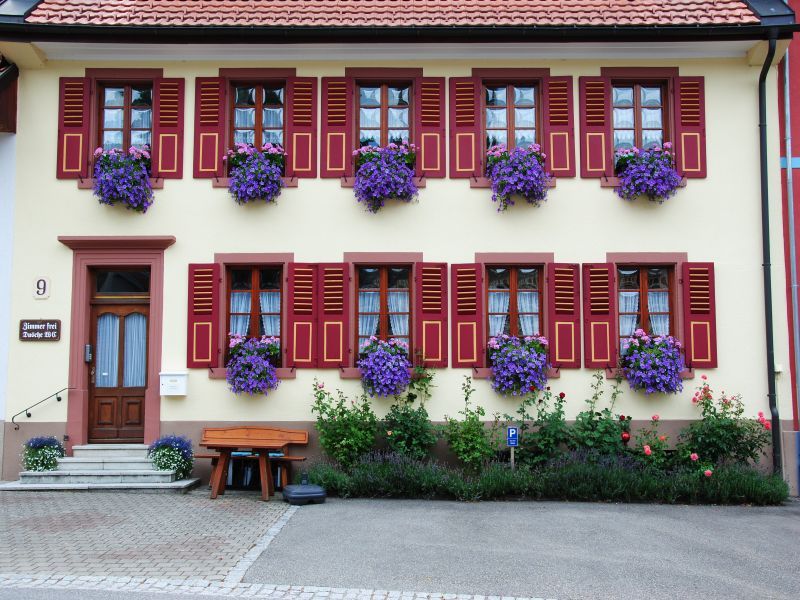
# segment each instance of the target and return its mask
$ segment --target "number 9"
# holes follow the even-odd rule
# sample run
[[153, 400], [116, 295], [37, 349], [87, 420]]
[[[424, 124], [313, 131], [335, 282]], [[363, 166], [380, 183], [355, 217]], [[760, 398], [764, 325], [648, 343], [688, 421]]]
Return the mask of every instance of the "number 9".
[[41, 297], [47, 293], [47, 283], [45, 279], [38, 279], [36, 282], [36, 294]]

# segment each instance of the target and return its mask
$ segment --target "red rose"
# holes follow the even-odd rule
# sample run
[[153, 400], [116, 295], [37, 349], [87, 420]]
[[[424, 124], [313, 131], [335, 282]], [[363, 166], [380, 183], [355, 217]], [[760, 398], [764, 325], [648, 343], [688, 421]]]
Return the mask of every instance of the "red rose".
[[623, 442], [627, 443], [630, 439], [630, 433], [626, 432], [622, 432], [621, 437], [623, 441]]
[[621, 414], [619, 417], [620, 422], [621, 421], [624, 421], [626, 417], [625, 416]]
[[566, 393], [562, 392], [558, 394], [560, 399], [564, 399], [565, 398], [565, 394]]

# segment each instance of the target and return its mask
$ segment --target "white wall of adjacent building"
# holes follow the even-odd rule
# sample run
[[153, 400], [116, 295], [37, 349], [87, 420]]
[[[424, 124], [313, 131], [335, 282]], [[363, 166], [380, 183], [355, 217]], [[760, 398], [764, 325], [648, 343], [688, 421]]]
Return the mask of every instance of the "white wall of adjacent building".
[[10, 315], [12, 258], [13, 250], [14, 216], [16, 161], [16, 134], [0, 133], [0, 463], [2, 462], [3, 448], [3, 440], [5, 409], [7, 402], [9, 361]]

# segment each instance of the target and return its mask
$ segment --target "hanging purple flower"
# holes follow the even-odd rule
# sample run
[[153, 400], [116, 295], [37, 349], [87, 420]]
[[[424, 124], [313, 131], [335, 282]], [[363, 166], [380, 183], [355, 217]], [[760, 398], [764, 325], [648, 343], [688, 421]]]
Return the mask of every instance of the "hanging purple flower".
[[278, 338], [265, 336], [247, 339], [237, 334], [231, 334], [229, 344], [229, 353], [230, 357], [226, 366], [226, 379], [231, 390], [235, 393], [246, 393], [252, 395], [261, 393], [266, 395], [270, 389], [275, 389], [279, 386], [275, 365], [280, 354], [280, 347]]
[[504, 334], [493, 338], [488, 341], [489, 356], [492, 374], [492, 386], [494, 390], [503, 395], [519, 396], [544, 389], [547, 382], [547, 372], [550, 366], [547, 361], [548, 340], [542, 336], [526, 336], [521, 338]]
[[361, 373], [363, 387], [372, 396], [386, 397], [400, 395], [410, 383], [410, 376], [409, 371], [411, 364], [408, 358], [408, 349], [405, 343], [395, 339], [391, 339], [387, 342], [372, 336], [369, 344], [362, 349], [357, 365]]
[[663, 147], [655, 147], [644, 150], [635, 147], [617, 151], [616, 156], [615, 168], [620, 184], [616, 189], [617, 194], [622, 198], [631, 201], [640, 196], [646, 197], [651, 201], [661, 203], [675, 194], [681, 183], [681, 178], [674, 166], [673, 156], [671, 152], [671, 143], [665, 142]]
[[637, 329], [632, 336], [622, 341], [621, 354], [621, 364], [625, 375], [632, 389], [642, 390], [648, 395], [656, 392], [667, 393], [677, 393], [683, 389], [680, 373], [684, 368], [684, 361], [680, 350], [682, 344], [671, 336], [658, 336], [648, 335], [643, 329]]
[[364, 146], [353, 152], [355, 158], [356, 172], [354, 192], [358, 201], [364, 204], [369, 212], [377, 213], [390, 198], [408, 202], [412, 201], [418, 194], [418, 189], [413, 180], [416, 151], [415, 145], [403, 142], [400, 144], [390, 143], [386, 147]]
[[515, 203], [512, 197], [519, 196], [523, 198], [530, 204], [537, 206], [546, 199], [548, 187], [551, 177], [544, 169], [545, 155], [538, 144], [532, 144], [526, 147], [518, 147], [509, 152], [503, 144], [492, 146], [487, 152], [486, 176], [490, 179], [492, 188], [492, 202], [498, 202], [498, 212], [504, 211]]
[[229, 167], [229, 191], [231, 195], [238, 204], [245, 204], [252, 201], [261, 200], [268, 203], [274, 203], [284, 187], [282, 175], [285, 153], [282, 147], [278, 144], [267, 143], [259, 149], [249, 144], [237, 143], [235, 149], [229, 149], [224, 158]]
[[127, 153], [117, 149], [105, 150], [97, 148], [94, 153], [95, 160], [94, 169], [94, 194], [101, 204], [111, 205], [122, 204], [128, 209], [143, 213], [153, 204], [153, 193], [149, 178], [151, 159], [148, 145], [141, 148], [131, 147]]

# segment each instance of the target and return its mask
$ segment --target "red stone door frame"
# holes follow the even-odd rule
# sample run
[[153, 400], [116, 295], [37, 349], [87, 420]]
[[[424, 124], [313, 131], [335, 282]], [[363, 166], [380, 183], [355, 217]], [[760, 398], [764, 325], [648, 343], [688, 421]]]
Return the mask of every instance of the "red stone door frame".
[[144, 443], [150, 443], [160, 436], [160, 404], [159, 373], [161, 364], [163, 305], [164, 250], [175, 243], [175, 236], [59, 236], [58, 241], [73, 250], [72, 297], [70, 327], [67, 423], [68, 447], [87, 443], [88, 437], [89, 382], [88, 371], [83, 359], [84, 344], [91, 343], [90, 335], [91, 267], [116, 267], [145, 266], [150, 268], [150, 306], [148, 372], [145, 404]]

